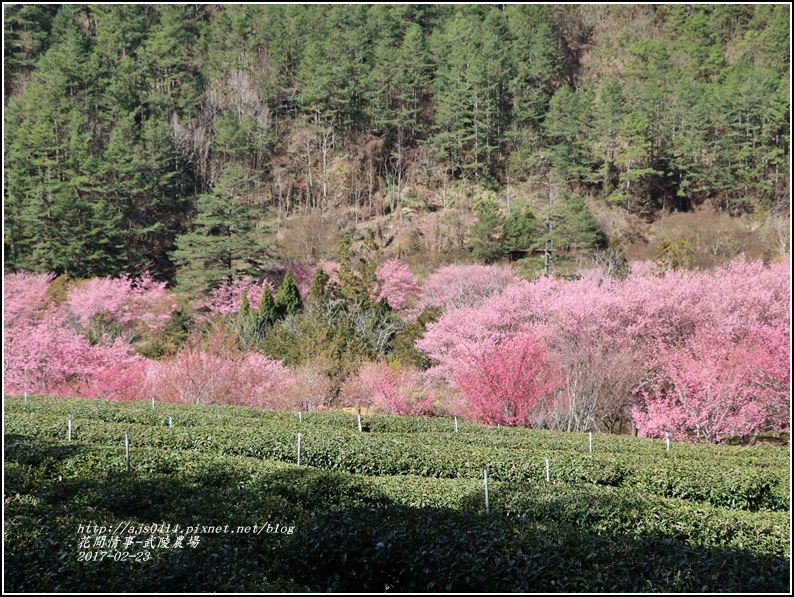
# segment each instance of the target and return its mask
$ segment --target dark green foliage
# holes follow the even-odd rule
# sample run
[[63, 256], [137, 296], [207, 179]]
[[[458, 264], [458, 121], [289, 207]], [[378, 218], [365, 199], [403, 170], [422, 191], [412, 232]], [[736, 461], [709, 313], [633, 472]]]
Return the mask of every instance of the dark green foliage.
[[[147, 29], [141, 7], [69, 7], [62, 8], [52, 22], [52, 44], [37, 62], [27, 91], [10, 102], [6, 130], [7, 151], [6, 174], [9, 180], [5, 213], [11, 224], [6, 237], [10, 267], [62, 271], [79, 276], [137, 273], [147, 268], [161, 278], [173, 275], [173, 268], [166, 255], [179, 228], [178, 215], [185, 211], [184, 196], [193, 189], [189, 174], [182, 172], [184, 164], [165, 125], [140, 108], [143, 95], [140, 66], [133, 58]], [[94, 22], [96, 38], [88, 38], [84, 24]]]
[[283, 318], [297, 313], [302, 308], [301, 300], [296, 282], [289, 271], [287, 271], [284, 278], [277, 291], [274, 304], [275, 313], [278, 318]]
[[324, 271], [322, 267], [318, 267], [312, 278], [309, 290], [309, 294], [307, 304], [315, 308], [321, 308], [328, 297], [328, 291], [327, 287], [330, 277]]
[[248, 163], [255, 168], [263, 166], [267, 156], [271, 149], [274, 141], [272, 133], [261, 124], [252, 116], [247, 114], [239, 118], [232, 113], [226, 112], [217, 118], [215, 122], [215, 133], [212, 143], [212, 148], [218, 153], [230, 161]]
[[187, 164], [179, 156], [176, 145], [167, 126], [151, 118], [141, 123], [141, 113], [136, 110], [131, 113], [120, 116], [110, 133], [99, 170], [101, 185], [99, 190], [122, 214], [122, 228], [130, 231], [125, 235], [125, 244], [128, 249], [131, 269], [141, 271], [154, 268], [161, 277], [173, 277], [174, 269], [167, 253], [174, 248], [174, 236], [183, 230], [182, 218], [189, 205], [185, 195], [195, 184], [184, 170]]
[[427, 46], [427, 41], [419, 24], [402, 22], [396, 18], [394, 7], [376, 5], [371, 8], [371, 20], [383, 20], [388, 33], [380, 32], [375, 40], [373, 60], [375, 64], [370, 73], [368, 97], [370, 104], [370, 114], [376, 130], [387, 131], [396, 137], [396, 146], [400, 148], [421, 133], [424, 127], [421, 117], [422, 108], [427, 100], [431, 66]]
[[52, 257], [50, 263], [55, 272], [66, 274], [74, 278], [87, 278], [95, 276], [118, 276], [126, 270], [129, 255], [124, 245], [124, 234], [121, 217], [106, 201], [98, 200], [94, 203], [80, 198], [78, 188], [73, 196], [66, 190], [55, 198], [51, 210], [56, 227], [50, 228], [45, 234], [46, 242], [35, 252], [41, 255], [41, 262], [46, 259], [45, 253], [51, 253]]
[[558, 89], [550, 101], [543, 125], [544, 130], [550, 141], [551, 163], [567, 181], [583, 180], [589, 178], [589, 168], [587, 152], [589, 144], [589, 132], [592, 113], [593, 96], [592, 92], [584, 90], [577, 92], [565, 86]]
[[275, 304], [281, 320], [271, 328], [261, 344], [261, 350], [291, 367], [314, 361], [329, 365], [329, 376], [337, 384], [359, 367], [361, 362], [381, 358], [390, 351], [392, 337], [402, 324], [384, 303], [371, 301], [375, 280], [375, 264], [363, 258], [355, 259], [350, 238], [346, 238], [342, 244], [338, 285], [329, 283], [329, 277], [319, 267], [312, 278], [306, 309], [300, 310], [303, 306], [294, 281], [288, 272], [277, 293]]
[[263, 261], [269, 245], [254, 235], [255, 227], [260, 215], [254, 207], [245, 203], [240, 195], [250, 188], [251, 179], [239, 168], [227, 168], [222, 172], [211, 193], [198, 197], [193, 230], [176, 238], [176, 250], [170, 254], [172, 260], [180, 267], [178, 278], [182, 287], [186, 289], [210, 289], [224, 283], [230, 283], [235, 279], [251, 272], [253, 266]]
[[259, 304], [256, 315], [257, 316], [260, 328], [265, 328], [273, 324], [276, 320], [278, 316], [277, 308], [272, 294], [269, 288], [266, 286], [263, 290], [262, 297]]
[[[674, 540], [654, 538], [629, 541], [620, 533], [583, 531], [581, 526], [550, 530], [539, 527], [535, 521], [427, 508], [394, 507], [386, 509], [361, 509], [318, 516], [313, 521], [311, 536], [292, 539], [291, 573], [309, 583], [314, 591], [487, 592], [693, 591], [728, 590], [749, 584], [760, 589], [787, 591], [788, 564], [782, 559], [717, 548], [686, 549]], [[729, 573], [721, 571], [745, 563], [767, 571], [763, 579], [752, 573], [746, 581], [738, 581], [735, 570]]]
[[551, 14], [548, 6], [540, 5], [515, 4], [508, 7], [507, 12], [513, 47], [511, 54], [514, 63], [509, 87], [514, 101], [514, 118], [517, 126], [538, 130], [541, 124], [553, 92], [553, 84], [559, 75], [564, 59], [555, 38], [559, 35], [558, 26]]
[[[362, 253], [353, 252], [351, 237], [344, 237], [340, 249], [339, 284], [330, 284], [328, 276], [319, 268], [314, 274], [309, 292], [308, 308], [300, 312], [280, 310], [282, 321], [273, 326], [260, 346], [263, 351], [290, 366], [297, 366], [313, 360], [328, 365], [330, 377], [338, 384], [348, 375], [356, 371], [362, 362], [376, 360], [385, 356], [391, 351], [393, 336], [405, 325], [384, 301], [374, 301], [372, 297], [376, 282], [375, 244], [370, 231], [365, 240]], [[281, 303], [279, 297], [287, 281], [286, 276], [276, 296], [276, 307]], [[299, 292], [294, 286], [294, 297]], [[290, 285], [295, 286], [290, 276]]]
[[[521, 182], [559, 184], [564, 191], [600, 197], [650, 220], [661, 210], [688, 210], [706, 201], [730, 213], [787, 213], [790, 152], [790, 8], [786, 5], [648, 5], [640, 8], [516, 5], [12, 5], [4, 6], [5, 123], [4, 245], [7, 268], [65, 272], [80, 276], [151, 271], [159, 278], [205, 289], [262, 265], [268, 241], [264, 205], [272, 204], [288, 216], [300, 209], [330, 211], [356, 205], [356, 218], [375, 216], [372, 197], [390, 188], [392, 208], [418, 198], [429, 203], [457, 181], [495, 189]], [[244, 218], [251, 228], [226, 235], [205, 230], [209, 198], [222, 195], [216, 184], [234, 169], [250, 179], [233, 202], [257, 207]], [[248, 250], [232, 245], [224, 258], [216, 254], [218, 236], [240, 241], [249, 234]]]
[[[462, 420], [461, 433], [455, 433], [451, 419], [425, 420], [421, 425], [409, 417], [369, 416], [366, 421], [371, 433], [359, 434], [353, 414], [312, 414], [303, 427], [284, 414], [219, 407], [196, 410], [183, 406], [164, 404], [160, 420], [149, 410], [124, 415], [125, 407], [84, 400], [63, 406], [60, 415], [37, 412], [54, 408], [38, 397], [26, 407], [22, 401], [6, 432], [56, 439], [65, 436], [65, 413], [74, 413], [73, 440], [113, 447], [126, 431], [135, 435], [137, 446], [154, 448], [165, 447], [295, 462], [294, 433], [304, 429], [303, 463], [316, 467], [369, 475], [414, 475], [444, 478], [481, 479], [483, 468], [488, 468], [491, 480], [509, 483], [536, 483], [545, 479], [545, 458], [551, 458], [551, 481], [566, 484], [590, 484], [636, 490], [661, 497], [682, 499], [715, 507], [749, 511], [784, 511], [788, 509], [788, 474], [785, 449], [741, 449], [715, 446], [675, 445], [672, 454], [665, 451], [664, 442], [606, 435], [597, 437], [598, 454], [587, 454], [587, 435], [513, 429], [478, 427]], [[190, 428], [215, 423], [219, 413], [229, 413], [212, 434], [196, 433]], [[163, 418], [177, 412], [177, 423], [166, 438], [159, 430]], [[279, 422], [265, 430], [261, 423], [271, 419]], [[107, 424], [97, 425], [93, 419], [108, 420]]]
[[188, 5], [159, 5], [153, 8], [157, 17], [152, 24], [141, 52], [142, 62], [147, 84], [145, 106], [161, 118], [171, 118], [174, 113], [180, 118], [188, 118], [196, 112], [202, 95], [202, 76], [197, 58], [200, 32], [203, 27], [202, 19], [198, 18]]
[[415, 342], [423, 337], [427, 324], [436, 321], [441, 315], [441, 308], [433, 306], [429, 306], [424, 308], [415, 321], [406, 325], [400, 332], [396, 334], [392, 342], [392, 351], [389, 356], [390, 361], [412, 366], [425, 371], [432, 366], [432, 361], [423, 353], [415, 348]]
[[312, 362], [328, 364], [330, 378], [337, 384], [356, 371], [362, 362], [376, 360], [384, 357], [390, 352], [393, 336], [404, 324], [381, 303], [350, 303], [331, 296], [324, 303], [287, 317], [273, 326], [260, 346], [265, 353], [293, 367]]
[[517, 251], [528, 251], [536, 247], [538, 240], [538, 224], [533, 214], [527, 209], [515, 210], [506, 217], [504, 223], [504, 236], [503, 245], [506, 252]]
[[474, 209], [477, 216], [477, 220], [472, 229], [472, 236], [470, 244], [473, 257], [479, 261], [488, 264], [492, 263], [502, 256], [505, 248], [503, 235], [505, 223], [504, 217], [501, 215], [498, 203], [491, 197], [486, 196], [479, 199], [475, 204]]
[[541, 211], [536, 230], [536, 248], [544, 252], [544, 274], [548, 274], [545, 262], [554, 265], [570, 259], [574, 252], [589, 252], [606, 247], [606, 236], [600, 229], [581, 195], [562, 192], [553, 197], [549, 191], [546, 204]]
[[6, 98], [14, 91], [18, 80], [33, 71], [36, 60], [47, 47], [53, 18], [60, 7], [56, 5], [5, 4], [3, 8], [4, 32], [4, 94]]
[[606, 247], [606, 237], [599, 227], [595, 219], [580, 195], [569, 195], [565, 194], [562, 198], [559, 210], [561, 217], [560, 224], [556, 227], [555, 240], [555, 245], [565, 251], [586, 251]]
[[608, 79], [600, 88], [595, 103], [595, 110], [593, 126], [593, 132], [596, 138], [595, 148], [602, 160], [602, 170], [601, 181], [603, 195], [607, 196], [614, 190], [616, 172], [615, 167], [621, 123], [625, 114], [625, 100], [620, 82], [614, 79]]
[[[358, 433], [354, 414], [306, 412], [301, 423], [294, 414], [223, 407], [126, 403], [31, 396], [26, 403], [21, 397], [6, 397], [4, 468], [6, 590], [26, 592], [101, 590], [110, 592], [137, 591], [320, 592], [330, 591], [593, 592], [788, 592], [789, 497], [780, 495], [781, 512], [752, 511], [773, 484], [789, 487], [789, 448], [744, 448], [675, 444], [669, 454], [661, 441], [598, 435], [596, 445], [604, 454], [587, 455], [586, 435], [486, 428], [462, 420], [457, 434], [451, 420], [380, 416], [364, 417], [370, 433]], [[215, 526], [229, 532], [191, 531], [200, 537], [196, 548], [149, 550], [151, 558], [123, 568], [110, 561], [78, 563], [78, 541], [102, 535], [79, 527], [88, 524], [100, 526], [170, 524]], [[485, 514], [482, 468], [497, 473], [489, 484], [490, 514]], [[408, 470], [426, 451], [425, 464], [413, 474], [383, 475], [379, 469]], [[296, 432], [303, 431], [305, 464], [295, 466]], [[132, 436], [131, 473], [125, 473], [124, 432]], [[551, 456], [555, 476], [548, 485], [543, 478], [543, 453]], [[74, 415], [73, 441], [63, 442], [67, 412]], [[436, 474], [454, 461], [465, 474]], [[595, 482], [609, 478], [624, 481], [619, 488]], [[271, 523], [262, 534], [243, 527]], [[174, 539], [179, 532], [157, 532]], [[534, 476], [517, 481], [522, 471]], [[289, 532], [275, 532], [275, 523]]]
[[432, 143], [439, 158], [448, 160], [451, 168], [465, 178], [471, 174], [478, 178], [483, 172], [494, 168], [499, 145], [509, 122], [509, 107], [508, 84], [511, 66], [509, 60], [509, 32], [505, 15], [491, 6], [480, 13], [459, 9], [432, 41], [437, 63], [435, 104], [437, 109]]
[[342, 299], [351, 305], [359, 305], [365, 308], [370, 306], [377, 281], [376, 275], [378, 246], [375, 242], [374, 235], [371, 229], [367, 229], [366, 235], [361, 250], [356, 252], [353, 248], [353, 240], [349, 235], [345, 235], [342, 239], [339, 250], [339, 266], [337, 273], [339, 280], [338, 292]]
[[242, 294], [240, 307], [237, 316], [237, 322], [238, 328], [244, 327], [248, 325], [250, 321], [252, 321], [253, 314], [248, 300], [247, 293]]

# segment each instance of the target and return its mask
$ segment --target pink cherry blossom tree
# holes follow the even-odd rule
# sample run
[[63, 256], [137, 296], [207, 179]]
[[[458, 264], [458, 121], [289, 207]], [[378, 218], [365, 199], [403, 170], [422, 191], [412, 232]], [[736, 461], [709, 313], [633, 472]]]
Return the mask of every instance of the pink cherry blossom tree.
[[[415, 345], [437, 363], [428, 373], [449, 381], [467, 359], [468, 349], [480, 354], [508, 345], [509, 339], [528, 333], [544, 340], [548, 361], [561, 369], [565, 382], [537, 409], [539, 423], [552, 428], [583, 430], [595, 426], [610, 429], [622, 426], [636, 400], [635, 391], [646, 377], [646, 371], [660, 371], [657, 358], [661, 351], [684, 370], [685, 354], [693, 358], [692, 338], [703, 344], [706, 337], [720, 337], [723, 357], [732, 362], [750, 357], [741, 351], [766, 349], [767, 361], [778, 363], [776, 373], [756, 359], [757, 372], [754, 392], [777, 396], [776, 409], [787, 416], [776, 418], [779, 429], [789, 413], [788, 401], [780, 399], [781, 389], [788, 383], [779, 371], [788, 369], [789, 359], [780, 329], [789, 330], [790, 274], [788, 263], [736, 262], [710, 272], [668, 272], [662, 276], [642, 264], [624, 280], [611, 279], [595, 272], [585, 272], [580, 279], [568, 282], [546, 279], [514, 283], [474, 305], [450, 306], [437, 322], [431, 324]], [[635, 412], [638, 426], [650, 433], [653, 417], [662, 417], [663, 401], [655, 400]], [[745, 430], [756, 428], [752, 406], [734, 411], [732, 429], [742, 429], [741, 419], [746, 419]], [[706, 435], [713, 440], [716, 432]]]
[[[61, 306], [46, 300], [46, 291], [53, 276], [40, 274], [16, 273], [7, 276], [4, 288], [4, 379], [6, 391], [46, 393], [56, 395], [79, 395], [94, 396], [95, 377], [112, 370], [123, 370], [139, 361], [131, 347], [120, 338], [103, 338], [103, 342], [91, 343], [82, 333], [83, 317], [90, 318], [89, 312], [97, 304], [93, 301], [94, 291], [81, 290], [88, 304], [82, 305], [73, 301], [74, 287]], [[124, 313], [123, 302], [115, 299], [109, 305], [118, 313]], [[144, 287], [139, 294], [146, 296], [150, 289]], [[161, 289], [153, 292], [159, 298]], [[133, 321], [126, 317], [125, 322]]]
[[528, 426], [532, 421], [532, 409], [556, 388], [561, 381], [558, 370], [548, 360], [542, 341], [529, 334], [519, 334], [505, 342], [483, 350], [466, 348], [467, 356], [460, 361], [454, 372], [455, 384], [468, 401], [469, 416], [482, 423], [492, 425]]
[[206, 304], [213, 314], [228, 316], [235, 316], [240, 309], [243, 293], [247, 296], [251, 309], [257, 310], [264, 291], [269, 291], [272, 297], [274, 293], [272, 285], [266, 280], [259, 282], [248, 276], [236, 279], [233, 283], [215, 288]]
[[420, 311], [425, 307], [431, 305], [440, 307], [446, 311], [452, 309], [464, 307], [473, 307], [482, 303], [486, 298], [499, 293], [512, 283], [518, 281], [510, 266], [498, 265], [450, 265], [439, 269], [432, 273], [423, 283], [417, 306]]
[[391, 308], [401, 313], [412, 312], [414, 319], [416, 315], [414, 307], [420, 288], [419, 284], [408, 266], [397, 258], [393, 258], [380, 265], [375, 272], [378, 283], [375, 300], [386, 300]]
[[373, 405], [385, 414], [406, 415], [416, 416], [430, 414], [435, 401], [435, 395], [420, 372], [399, 366], [391, 367], [383, 361], [375, 363], [365, 363], [356, 375], [344, 383], [341, 389], [342, 398], [345, 403], [351, 406]]
[[[69, 289], [66, 300], [61, 306], [62, 315], [77, 331], [84, 333], [93, 325], [101, 321], [106, 327], [115, 326], [128, 344], [143, 333], [160, 329], [170, 316], [176, 305], [165, 289], [165, 283], [155, 282], [147, 272], [136, 278], [125, 276], [118, 278], [94, 278], [76, 283]], [[93, 337], [102, 336], [108, 329], [93, 330]]]
[[759, 434], [770, 429], [786, 430], [788, 415], [781, 417], [781, 390], [789, 374], [782, 374], [777, 346], [759, 344], [756, 337], [749, 335], [738, 343], [717, 332], [710, 330], [699, 330], [682, 346], [666, 346], [660, 342], [657, 347], [656, 368], [649, 384], [641, 391], [645, 403], [634, 410], [635, 421], [641, 436], [660, 437], [667, 433], [674, 439], [715, 443], [729, 437]]
[[19, 323], [25, 318], [34, 317], [45, 308], [46, 298], [46, 293], [51, 282], [54, 278], [54, 274], [37, 274], [23, 271], [8, 274], [3, 277], [3, 306], [4, 328], [7, 329]]
[[257, 352], [240, 352], [235, 350], [221, 330], [217, 330], [208, 338], [206, 347], [202, 347], [200, 338], [194, 337], [172, 358], [150, 363], [147, 373], [145, 390], [146, 394], [162, 401], [192, 404], [228, 404], [273, 409], [286, 407], [285, 397], [292, 391], [295, 380], [289, 369], [279, 362]]

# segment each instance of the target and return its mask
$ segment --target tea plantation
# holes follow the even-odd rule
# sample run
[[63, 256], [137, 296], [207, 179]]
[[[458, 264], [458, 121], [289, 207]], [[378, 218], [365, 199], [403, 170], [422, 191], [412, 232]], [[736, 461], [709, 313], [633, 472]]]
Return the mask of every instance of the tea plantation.
[[[7, 396], [4, 409], [4, 496], [5, 592], [205, 592], [447, 591], [464, 592], [788, 592], [790, 577], [790, 447], [740, 447], [692, 445], [595, 434], [591, 454], [588, 435], [481, 426], [454, 420], [365, 415], [360, 432], [356, 415], [333, 413], [281, 413], [229, 407], [207, 407]], [[484, 470], [488, 471], [487, 506]]]

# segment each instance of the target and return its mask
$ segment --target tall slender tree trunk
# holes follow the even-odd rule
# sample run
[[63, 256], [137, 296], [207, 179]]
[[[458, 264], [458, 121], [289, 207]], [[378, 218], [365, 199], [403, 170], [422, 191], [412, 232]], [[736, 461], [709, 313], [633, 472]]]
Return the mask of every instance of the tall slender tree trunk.
[[307, 136], [306, 143], [307, 173], [307, 194], [306, 201], [307, 211], [310, 204], [312, 200], [313, 194], [313, 184], [311, 164], [311, 138]]

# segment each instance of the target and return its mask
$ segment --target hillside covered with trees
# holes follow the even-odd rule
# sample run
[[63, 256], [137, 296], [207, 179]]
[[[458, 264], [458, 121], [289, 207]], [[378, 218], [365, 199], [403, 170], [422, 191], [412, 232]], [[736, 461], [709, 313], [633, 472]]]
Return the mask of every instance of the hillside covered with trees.
[[309, 411], [343, 407], [393, 414], [462, 416], [484, 424], [636, 434], [701, 442], [786, 441], [790, 432], [789, 5], [616, 6], [432, 5], [29, 5], [5, 6], [4, 383], [7, 392]]
[[5, 270], [63, 274], [73, 278], [151, 273], [156, 280], [200, 293], [287, 261], [338, 259], [339, 240], [347, 233], [359, 247], [369, 229], [384, 252], [437, 265], [458, 260], [496, 261], [527, 256], [553, 272], [578, 255], [620, 253], [623, 244], [642, 243], [647, 226], [672, 212], [708, 212], [726, 231], [720, 238], [695, 238], [686, 223], [657, 246], [661, 258], [690, 264], [708, 256], [711, 266], [747, 250], [766, 259], [788, 254], [789, 172], [790, 9], [788, 5], [611, 6], [441, 5], [8, 5], [4, 5]]

